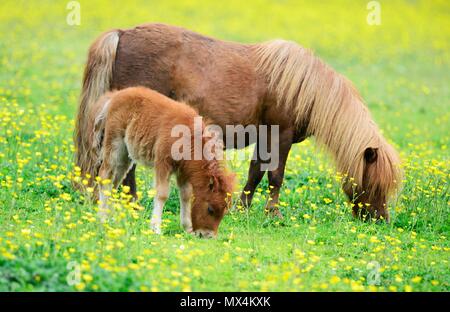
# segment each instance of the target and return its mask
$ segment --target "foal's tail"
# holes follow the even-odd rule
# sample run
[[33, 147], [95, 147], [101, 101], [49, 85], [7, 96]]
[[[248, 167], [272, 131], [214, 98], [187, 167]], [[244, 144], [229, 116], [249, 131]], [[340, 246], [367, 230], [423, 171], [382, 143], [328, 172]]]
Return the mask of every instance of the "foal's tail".
[[119, 42], [120, 30], [111, 30], [101, 35], [90, 47], [87, 61], [84, 72], [82, 90], [79, 108], [76, 122], [74, 138], [75, 148], [75, 159], [76, 163], [80, 168], [83, 175], [89, 175], [90, 182], [97, 175], [96, 166], [94, 162], [98, 155], [94, 147], [94, 141], [95, 136], [92, 135], [93, 127], [96, 117], [91, 114], [95, 111], [92, 108], [101, 95], [110, 90], [117, 47]]
[[113, 92], [108, 92], [95, 102], [86, 113], [86, 122], [85, 135], [90, 144], [85, 151], [89, 155], [84, 162], [86, 168], [91, 176], [88, 180], [90, 185], [92, 185], [95, 177], [98, 175], [103, 158], [103, 143], [107, 114]]

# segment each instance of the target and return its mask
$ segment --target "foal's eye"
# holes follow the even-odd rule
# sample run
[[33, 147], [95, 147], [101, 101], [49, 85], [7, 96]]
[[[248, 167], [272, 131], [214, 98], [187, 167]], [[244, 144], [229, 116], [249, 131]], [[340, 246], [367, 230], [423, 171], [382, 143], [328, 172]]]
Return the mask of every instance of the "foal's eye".
[[210, 206], [208, 206], [208, 211], [209, 215], [213, 215], [214, 213], [214, 211], [212, 207]]

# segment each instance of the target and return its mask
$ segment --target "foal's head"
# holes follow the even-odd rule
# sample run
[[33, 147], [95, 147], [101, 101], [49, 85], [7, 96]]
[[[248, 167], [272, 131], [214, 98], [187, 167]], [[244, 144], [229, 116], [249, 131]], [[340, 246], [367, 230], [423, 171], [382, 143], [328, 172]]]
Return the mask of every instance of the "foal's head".
[[195, 177], [192, 182], [194, 196], [191, 211], [191, 216], [193, 232], [200, 237], [216, 237], [219, 225], [224, 215], [230, 206], [234, 183], [234, 174], [228, 173], [219, 161], [215, 160], [207, 161], [199, 161], [201, 173]]
[[398, 167], [399, 161], [397, 154], [391, 146], [384, 141], [381, 145], [375, 148], [371, 147], [367, 147], [363, 152], [360, 160], [361, 164], [360, 168], [361, 172], [357, 176], [359, 181], [349, 181], [344, 184], [344, 191], [353, 203], [353, 215], [365, 220], [371, 218], [382, 219], [388, 222], [390, 218], [387, 203], [389, 197], [401, 183], [401, 173]]

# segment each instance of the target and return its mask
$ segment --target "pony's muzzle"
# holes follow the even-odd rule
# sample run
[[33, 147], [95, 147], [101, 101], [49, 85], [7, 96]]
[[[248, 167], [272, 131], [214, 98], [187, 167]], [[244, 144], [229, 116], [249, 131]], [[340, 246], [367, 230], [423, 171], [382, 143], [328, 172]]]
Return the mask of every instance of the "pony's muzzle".
[[197, 237], [202, 238], [216, 238], [217, 234], [214, 231], [210, 230], [196, 230], [193, 232]]
[[359, 208], [356, 204], [353, 208], [352, 213], [354, 217], [359, 219], [365, 222], [371, 222], [375, 221], [375, 223], [380, 224], [384, 223], [388, 224], [390, 222], [390, 218], [389, 214], [387, 210], [369, 210], [365, 208]]

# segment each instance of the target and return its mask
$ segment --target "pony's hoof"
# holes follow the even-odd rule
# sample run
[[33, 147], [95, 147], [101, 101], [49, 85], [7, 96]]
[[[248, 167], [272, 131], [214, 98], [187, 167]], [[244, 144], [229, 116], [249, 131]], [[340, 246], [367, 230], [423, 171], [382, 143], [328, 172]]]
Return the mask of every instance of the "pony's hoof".
[[269, 210], [270, 217], [271, 216], [275, 218], [283, 219], [284, 218], [282, 214], [278, 208], [276, 208]]
[[244, 193], [243, 192], [240, 198], [240, 203], [245, 209], [249, 209], [250, 207], [252, 202], [252, 198], [248, 196]]

